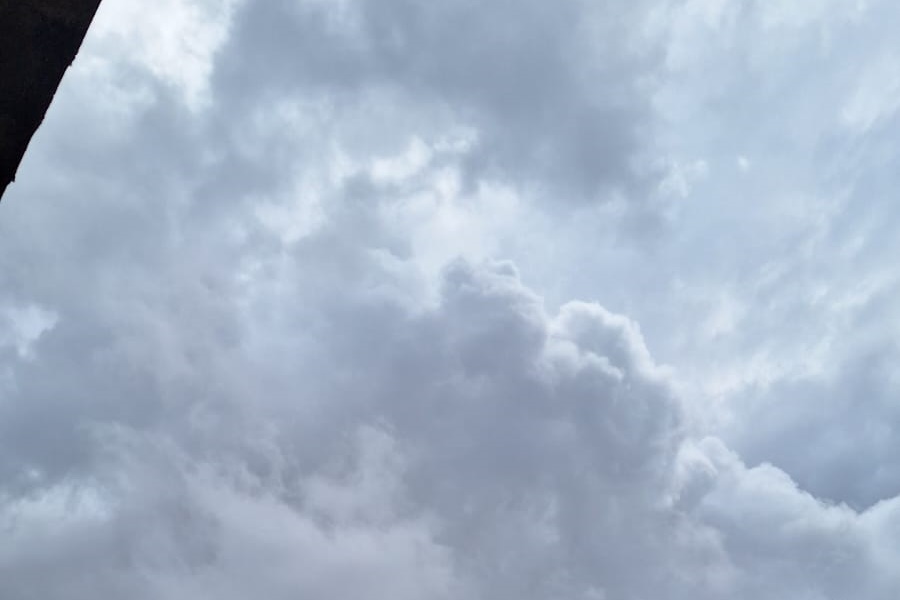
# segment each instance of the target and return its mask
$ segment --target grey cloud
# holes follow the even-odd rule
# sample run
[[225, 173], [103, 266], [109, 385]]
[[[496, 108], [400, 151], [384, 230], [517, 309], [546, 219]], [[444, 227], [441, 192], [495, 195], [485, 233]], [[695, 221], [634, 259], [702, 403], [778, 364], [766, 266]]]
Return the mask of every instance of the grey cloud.
[[[743, 415], [756, 425], [752, 428], [734, 428], [731, 438], [746, 460], [753, 462], [773, 461], [793, 475], [804, 488], [820, 497], [848, 503], [857, 508], [867, 508], [882, 500], [893, 498], [899, 493], [897, 468], [892, 458], [897, 452], [897, 411], [894, 400], [897, 390], [893, 369], [897, 356], [895, 347], [856, 348], [851, 359], [842, 359], [834, 371], [823, 376], [811, 376], [779, 381], [772, 385], [751, 391], [743, 396]], [[777, 413], [773, 413], [775, 402], [780, 406]]]
[[329, 4], [315, 2], [247, 4], [236, 18], [236, 28], [215, 74], [216, 90], [243, 110], [250, 103], [271, 98], [273, 86], [281, 92], [320, 94], [336, 103], [370, 102], [370, 94], [386, 90], [411, 113], [422, 113], [425, 122], [454, 122], [476, 129], [479, 141], [465, 160], [470, 178], [498, 178], [526, 189], [536, 187], [552, 200], [591, 200], [625, 191], [639, 200], [650, 191], [656, 175], [646, 160], [651, 159], [649, 86], [659, 55], [639, 37], [647, 8], [641, 2], [624, 7], [610, 3], [472, 3], [463, 0], [437, 4], [385, 0], [376, 2]]
[[654, 99], [664, 120], [659, 142], [672, 155], [676, 184], [667, 235], [637, 250], [614, 243], [604, 226], [607, 215], [552, 225], [566, 231], [551, 260], [533, 252], [527, 264], [547, 264], [545, 277], [568, 291], [554, 299], [561, 302], [571, 295], [594, 298], [640, 322], [657, 358], [677, 367], [678, 379], [693, 389], [686, 396], [709, 421], [708, 430], [725, 438], [750, 465], [767, 460], [790, 473], [808, 492], [862, 509], [895, 495], [895, 383], [890, 366], [895, 359], [897, 272], [887, 261], [897, 254], [897, 212], [893, 204], [897, 168], [896, 47], [890, 40], [900, 14], [892, 3], [876, 1], [864, 4], [818, 3], [802, 7], [759, 3], [671, 3], [660, 7], [667, 44], [666, 73]]
[[[226, 448], [257, 445], [253, 440], [201, 440], [191, 428], [183, 433], [169, 425], [139, 435], [132, 424], [113, 436], [92, 434], [94, 446], [131, 460], [113, 460], [112, 483], [95, 480], [110, 459], [94, 456], [85, 474], [71, 473], [17, 501], [40, 507], [69, 486], [96, 494], [98, 507], [55, 517], [76, 522], [55, 533], [30, 530], [44, 523], [10, 518], [10, 531], [37, 539], [38, 550], [6, 553], [7, 593], [15, 597], [32, 588], [52, 596], [73, 579], [83, 568], [101, 575], [84, 592], [107, 593], [147, 586], [165, 597], [181, 597], [161, 586], [169, 576], [179, 580], [172, 591], [200, 586], [198, 593], [210, 593], [231, 580], [230, 569], [242, 569], [243, 578], [279, 597], [302, 589], [315, 596], [342, 593], [337, 573], [345, 570], [361, 578], [370, 568], [379, 586], [391, 586], [390, 561], [412, 559], [410, 542], [418, 548], [434, 547], [436, 577], [451, 572], [455, 581], [475, 596], [508, 597], [607, 588], [614, 595], [647, 585], [648, 592], [673, 576], [662, 568], [649, 580], [626, 569], [631, 560], [660, 542], [658, 529], [638, 527], [647, 517], [663, 526], [665, 519], [653, 504], [667, 477], [654, 468], [678, 440], [666, 424], [677, 421], [678, 407], [651, 363], [631, 359], [645, 354], [623, 320], [609, 322], [586, 307], [571, 307], [566, 315], [594, 323], [597, 334], [607, 328], [613, 355], [604, 359], [605, 343], [582, 349], [567, 335], [565, 322], [553, 333], [536, 297], [521, 287], [510, 268], [478, 269], [460, 263], [448, 271], [443, 300], [437, 310], [412, 318], [396, 311], [376, 339], [380, 350], [348, 355], [341, 346], [319, 346], [366, 387], [354, 409], [338, 417], [290, 427], [293, 403], [268, 410], [254, 408], [252, 397], [244, 398], [239, 414], [247, 423], [246, 437], [258, 422], [276, 428], [275, 448], [257, 453], [248, 491], [236, 476], [249, 457]], [[348, 514], [333, 497], [360, 492], [333, 490], [324, 503], [316, 496], [341, 484], [343, 468], [329, 476], [328, 456], [341, 451], [339, 442], [370, 423], [382, 423], [389, 444], [397, 444], [409, 465], [397, 475], [392, 463], [367, 465], [345, 485], [374, 485]], [[244, 558], [228, 567], [234, 542], [278, 556], [292, 547], [312, 570], [319, 563], [310, 556], [325, 551], [326, 576], [269, 567]], [[330, 450], [311, 472], [290, 455], [290, 438], [324, 425]], [[203, 471], [232, 473], [218, 492], [205, 492]], [[438, 591], [397, 582], [412, 595], [443, 594], [448, 583], [439, 578]], [[387, 562], [351, 549], [361, 543], [378, 543]], [[361, 350], [373, 340], [363, 327], [345, 332]], [[378, 488], [389, 483], [398, 476], [400, 496], [381, 496]], [[153, 452], [156, 438], [174, 442], [176, 454]], [[85, 546], [80, 565], [67, 561], [73, 544]], [[41, 538], [60, 549], [58, 553], [40, 553]], [[246, 540], [248, 522], [257, 522], [262, 531]], [[56, 576], [43, 584], [36, 575], [46, 569]], [[267, 473], [259, 492], [253, 492], [253, 479]], [[407, 578], [410, 566], [400, 567], [397, 577]], [[313, 374], [299, 365], [299, 379]], [[145, 581], [146, 570], [161, 572]], [[215, 445], [198, 451], [197, 442]], [[113, 554], [126, 557], [109, 565]], [[366, 319], [361, 304], [356, 317]], [[610, 555], [605, 543], [618, 548]]]
[[869, 598], [889, 598], [898, 585], [896, 573], [879, 567], [896, 560], [897, 546], [871, 534], [872, 522], [885, 517], [884, 525], [897, 519], [896, 501], [859, 514], [844, 505], [827, 504], [800, 490], [784, 472], [768, 464], [748, 468], [718, 440], [707, 438], [694, 447], [694, 455], [686, 461], [688, 476], [683, 480], [704, 490], [698, 502], [690, 510], [701, 522], [714, 527], [732, 566], [740, 568], [725, 574], [739, 598], [778, 598], [788, 594], [811, 598], [831, 598], [852, 595]]
[[[210, 106], [193, 109], [148, 69], [112, 57], [114, 85], [141, 88], [144, 99], [114, 114], [98, 101], [94, 80], [76, 69], [18, 182], [0, 209], [0, 298], [5, 305], [42, 307], [60, 319], [32, 343], [30, 357], [3, 346], [0, 412], [0, 594], [5, 598], [188, 598], [303, 597], [677, 599], [686, 598], [893, 598], [897, 547], [888, 534], [898, 521], [894, 499], [861, 511], [816, 500], [773, 465], [750, 468], [720, 441], [695, 441], [694, 409], [676, 392], [678, 371], [656, 364], [635, 321], [586, 301], [549, 308], [509, 262], [451, 261], [435, 284], [417, 252], [405, 214], [416, 175], [386, 184], [370, 173], [372, 157], [395, 156], [415, 135], [428, 145], [464, 125], [478, 128], [478, 144], [436, 159], [437, 167], [579, 195], [642, 184], [632, 168], [645, 148], [641, 130], [654, 118], [638, 93], [653, 68], [652, 52], [631, 55], [632, 31], [649, 3], [627, 8], [566, 2], [555, 5], [454, 2], [427, 6], [388, 0], [345, 4], [344, 14], [314, 3], [249, 3], [237, 14], [234, 29], [215, 66]], [[258, 216], [260, 203], [287, 208], [309, 196], [319, 204], [322, 220], [288, 241]], [[615, 278], [580, 274], [613, 293], [639, 281], [624, 262]], [[677, 296], [657, 293], [647, 300], [677, 312]], [[765, 426], [804, 422], [804, 409]], [[820, 489], [803, 467], [796, 479]], [[526, 68], [533, 77], [509, 77]]]
[[[685, 439], [679, 424], [684, 417], [663, 371], [653, 363], [634, 324], [595, 305], [575, 303], [551, 318], [507, 263], [478, 267], [459, 262], [448, 269], [439, 305], [413, 314], [380, 298], [352, 292], [353, 312], [335, 302], [319, 307], [318, 318], [342, 335], [317, 338], [315, 351], [336, 368], [316, 376], [328, 401], [312, 411], [303, 402], [304, 381], [321, 368], [290, 355], [265, 354], [269, 361], [284, 361], [296, 383], [294, 395], [277, 402], [259, 402], [268, 388], [245, 388], [237, 406], [213, 405], [186, 429], [165, 425], [140, 434], [133, 426], [95, 429], [90, 438], [97, 451], [84, 475], [74, 474], [5, 505], [9, 531], [32, 540], [32, 545], [5, 554], [6, 592], [13, 598], [35, 589], [52, 598], [62, 593], [128, 593], [143, 597], [238, 597], [257, 589], [277, 598], [302, 592], [313, 597], [378, 590], [404, 597], [543, 597], [626, 598], [666, 591], [666, 598], [731, 596], [765, 598], [819, 588], [824, 595], [853, 586], [872, 566], [858, 516], [848, 509], [823, 508], [775, 469], [748, 470], [716, 444], [701, 446], [700, 494], [673, 506], [666, 500], [698, 475], [677, 454]], [[805, 577], [847, 555], [850, 570], [811, 585]], [[810, 541], [782, 529], [786, 518], [810, 524]], [[834, 512], [856, 533], [854, 546], [833, 523]], [[54, 496], [67, 496], [64, 512], [54, 514]], [[24, 506], [38, 514], [36, 519], [13, 518]], [[876, 581], [867, 588], [871, 598], [886, 597]], [[81, 569], [96, 574], [91, 584], [78, 582]], [[249, 355], [233, 366], [246, 370], [255, 360]], [[279, 311], [296, 311], [288, 295]], [[66, 526], [44, 530], [48, 517]], [[825, 551], [810, 557], [806, 549], [824, 545]], [[76, 563], [69, 558], [76, 544], [82, 550]]]

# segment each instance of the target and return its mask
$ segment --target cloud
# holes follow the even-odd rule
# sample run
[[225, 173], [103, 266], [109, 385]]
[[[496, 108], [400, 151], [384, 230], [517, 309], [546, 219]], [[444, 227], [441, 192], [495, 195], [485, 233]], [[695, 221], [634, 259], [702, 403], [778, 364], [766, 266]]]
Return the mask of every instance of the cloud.
[[[319, 2], [273, 2], [260, 6], [247, 4], [235, 21], [235, 30], [214, 78], [219, 93], [245, 107], [269, 94], [301, 93], [352, 105], [389, 101], [408, 114], [406, 128], [418, 123], [453, 124], [474, 129], [477, 139], [465, 158], [467, 178], [509, 180], [523, 189], [536, 187], [555, 201], [608, 199], [612, 193], [633, 193], [636, 201], [655, 175], [648, 164], [648, 88], [657, 62], [653, 47], [640, 43], [646, 3], [632, 3], [627, 7], [566, 1], [554, 4], [494, 2], [486, 5], [460, 0], [437, 5], [397, 0], [342, 3], [337, 6]], [[370, 146], [383, 140], [361, 138], [357, 143]]]
[[[664, 526], [659, 494], [666, 485], [666, 465], [678, 440], [678, 406], [631, 323], [590, 305], [571, 305], [552, 322], [507, 264], [477, 268], [460, 262], [448, 269], [439, 306], [416, 315], [366, 302], [356, 304], [354, 326], [319, 342], [317, 351], [340, 366], [324, 383], [329, 397], [314, 414], [298, 406], [302, 392], [275, 405], [242, 396], [238, 407], [209, 406], [204, 414], [179, 418], [231, 420], [225, 438], [221, 422], [213, 427], [95, 421], [84, 435], [94, 452], [81, 465], [6, 505], [5, 520], [11, 535], [31, 542], [6, 556], [6, 594], [13, 597], [34, 589], [51, 596], [65, 588], [76, 593], [124, 593], [144, 587], [147, 595], [213, 594], [216, 590], [264, 589], [273, 596], [353, 594], [376, 588], [402, 596], [445, 597], [458, 586], [477, 596], [507, 597], [608, 589], [616, 593], [650, 584], [636, 572], [621, 571], [633, 558], [662, 543], [656, 527], [642, 532], [647, 517]], [[318, 428], [319, 460], [294, 455], [294, 443]], [[326, 326], [341, 327], [347, 311], [325, 307]], [[312, 377], [319, 366], [298, 364], [293, 377]], [[78, 572], [98, 573], [90, 584], [77, 584]], [[315, 421], [290, 426], [299, 411]], [[283, 567], [250, 556], [279, 556]], [[60, 439], [67, 459], [71, 460], [71, 440]], [[83, 548], [75, 565], [68, 557], [75, 546]], [[346, 589], [347, 573], [363, 587]], [[20, 428], [31, 433], [42, 424], [25, 424]], [[422, 573], [420, 581], [407, 579], [412, 570]], [[654, 585], [672, 576], [661, 570]], [[22, 442], [12, 445], [22, 458]], [[271, 431], [260, 443], [258, 431]], [[47, 460], [32, 469], [49, 469]]]
[[[187, 598], [304, 597], [673, 599], [894, 598], [898, 514], [890, 474], [893, 345], [882, 343], [895, 278], [874, 257], [894, 247], [885, 191], [893, 180], [872, 170], [880, 151], [891, 154], [889, 101], [865, 131], [845, 127], [843, 95], [830, 95], [857, 72], [809, 68], [820, 33], [852, 30], [861, 38], [878, 34], [877, 12], [788, 11], [717, 3], [556, 3], [271, 2], [221, 6], [184, 0], [164, 3], [159, 19], [184, 35], [159, 38], [132, 2], [105, 9], [0, 210], [0, 596], [7, 598]], [[634, 235], [617, 194], [670, 226], [660, 236]], [[853, 157], [849, 190], [832, 183], [841, 170], [828, 167], [857, 136], [870, 136]], [[811, 89], [830, 99], [809, 109], [809, 91], [799, 90], [770, 115], [771, 100], [807, 71]], [[851, 201], [869, 193], [877, 200], [867, 212]], [[758, 48], [763, 31], [776, 49]]]
[[[769, 461], [787, 470], [808, 492], [861, 508], [895, 496], [887, 455], [895, 445], [882, 429], [895, 421], [889, 398], [895, 385], [886, 365], [893, 355], [896, 317], [887, 300], [897, 291], [896, 274], [882, 262], [896, 251], [890, 230], [896, 222], [896, 211], [886, 204], [896, 155], [896, 121], [891, 112], [892, 81], [884, 70], [895, 52], [884, 33], [897, 22], [898, 13], [886, 2], [841, 5], [799, 3], [789, 8], [707, 2], [694, 2], [661, 10], [669, 41], [667, 56], [668, 80], [657, 100], [669, 120], [669, 146], [684, 165], [702, 159], [708, 170], [674, 211], [669, 225], [674, 237], [653, 262], [635, 261], [650, 271], [641, 281], [649, 298], [667, 298], [668, 302], [643, 303], [627, 291], [629, 315], [640, 321], [658, 357], [676, 365], [684, 380], [699, 383], [702, 407], [720, 421], [710, 429], [725, 438], [750, 464]], [[673, 323], [688, 321], [681, 336], [673, 334]], [[734, 156], [752, 167], [734, 169]], [[620, 253], [608, 261], [632, 260]], [[626, 304], [605, 300], [613, 309]]]
[[729, 574], [738, 598], [781, 597], [786, 594], [812, 598], [829, 598], [855, 594], [869, 598], [888, 598], [898, 585], [896, 574], [883, 566], [896, 560], [897, 545], [872, 532], [873, 524], [885, 518], [880, 524], [889, 527], [898, 518], [896, 501], [887, 502], [863, 513], [856, 513], [845, 505], [827, 504], [802, 491], [784, 472], [768, 464], [748, 468], [717, 439], [705, 439], [697, 446], [689, 445], [684, 455], [688, 482], [707, 491], [692, 511], [705, 524], [714, 527], [732, 564], [742, 568]]

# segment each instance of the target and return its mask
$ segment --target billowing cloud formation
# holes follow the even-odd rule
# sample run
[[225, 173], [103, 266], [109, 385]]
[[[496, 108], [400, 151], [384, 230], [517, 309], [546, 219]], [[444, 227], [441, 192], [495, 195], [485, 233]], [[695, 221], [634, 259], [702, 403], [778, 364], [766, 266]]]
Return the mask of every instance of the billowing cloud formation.
[[[888, 57], [859, 73], [838, 68], [809, 74], [811, 90], [836, 89], [846, 80], [863, 77], [846, 102], [817, 103], [820, 119], [803, 120], [805, 91], [780, 106], [795, 132], [768, 157], [761, 151], [783, 130], [771, 100], [808, 66], [812, 50], [837, 55], [830, 31], [870, 37], [898, 11], [876, 2], [846, 13], [712, 2], [556, 3], [271, 2], [167, 1], [154, 19], [139, 19], [136, 2], [106, 5], [0, 213], [0, 598], [396, 598], [766, 599], [895, 598], [900, 506], [894, 482], [890, 361], [895, 347], [875, 323], [893, 315], [883, 300], [895, 280], [871, 265], [890, 237], [852, 210], [855, 195], [871, 193], [884, 214], [875, 154], [896, 159], [884, 128], [893, 126], [892, 87], [878, 85]], [[828, 161], [860, 147], [846, 189], [835, 189]], [[652, 240], [627, 217], [634, 209], [663, 225]], [[763, 33], [774, 43], [765, 51], [744, 39]], [[748, 208], [721, 199], [759, 196]], [[798, 211], [783, 209], [785, 199], [805, 199]]]

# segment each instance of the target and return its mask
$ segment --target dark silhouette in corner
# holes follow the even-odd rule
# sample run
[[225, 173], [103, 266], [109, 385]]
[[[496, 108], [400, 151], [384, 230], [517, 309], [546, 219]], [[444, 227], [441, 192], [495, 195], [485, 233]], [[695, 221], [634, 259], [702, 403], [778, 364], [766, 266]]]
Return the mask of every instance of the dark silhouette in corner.
[[67, 68], [75, 58], [101, 0], [0, 0], [0, 198], [14, 178], [21, 160], [34, 133], [40, 125]]

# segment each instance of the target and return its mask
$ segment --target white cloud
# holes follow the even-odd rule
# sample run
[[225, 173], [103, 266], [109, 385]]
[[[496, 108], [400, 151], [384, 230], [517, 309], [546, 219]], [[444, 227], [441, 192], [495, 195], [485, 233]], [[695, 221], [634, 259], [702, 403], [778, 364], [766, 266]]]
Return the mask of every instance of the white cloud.
[[54, 328], [58, 320], [58, 315], [34, 305], [23, 306], [25, 307], [9, 306], [2, 310], [2, 320], [3, 328], [0, 332], [0, 347], [8, 345], [14, 347], [20, 358], [28, 358], [32, 356], [34, 344], [45, 334]]
[[216, 53], [227, 38], [232, 15], [239, 0], [164, 0], [155, 3], [149, 12], [142, 3], [131, 0], [118, 0], [102, 3], [97, 13], [80, 61], [87, 63], [127, 61], [133, 67], [149, 69], [158, 80], [177, 89], [191, 106], [199, 107], [200, 103], [210, 103], [208, 84]]
[[842, 113], [843, 119], [847, 127], [856, 133], [865, 133], [881, 120], [890, 119], [900, 107], [900, 78], [896, 75], [899, 62], [896, 56], [882, 56], [876, 58], [872, 64], [867, 65], [861, 74], [858, 82], [847, 100]]

